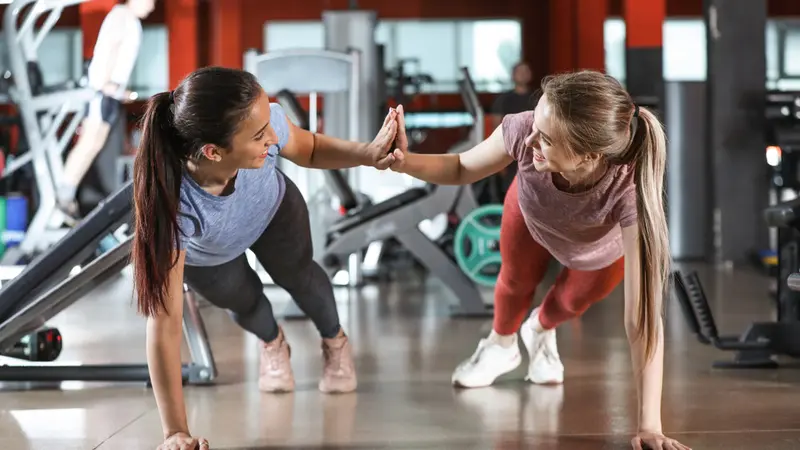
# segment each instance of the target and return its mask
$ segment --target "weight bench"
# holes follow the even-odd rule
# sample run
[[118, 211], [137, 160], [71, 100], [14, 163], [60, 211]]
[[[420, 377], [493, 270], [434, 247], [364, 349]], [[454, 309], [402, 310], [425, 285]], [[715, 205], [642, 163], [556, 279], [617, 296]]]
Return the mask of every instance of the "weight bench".
[[[102, 202], [75, 228], [61, 240], [29, 264], [20, 275], [7, 283], [0, 291], [0, 354], [17, 357], [13, 351], [21, 340], [32, 335], [50, 319], [77, 301], [93, 289], [120, 273], [129, 263], [133, 237], [129, 235], [117, 246], [88, 263], [76, 275], [69, 275], [75, 265], [80, 264], [95, 252], [101, 239], [131, 221], [133, 185], [129, 182], [117, 192]], [[149, 381], [147, 364], [133, 365], [78, 365], [0, 366], [0, 381]], [[208, 383], [216, 377], [216, 370], [204, 326], [192, 293], [185, 287], [183, 324], [184, 332], [193, 362], [183, 366], [183, 381], [190, 383]]]
[[689, 327], [701, 343], [713, 346], [721, 350], [736, 352], [733, 361], [714, 362], [714, 368], [775, 368], [779, 366], [774, 357], [784, 355], [800, 359], [800, 292], [800, 273], [800, 198], [764, 209], [764, 217], [769, 226], [778, 228], [779, 238], [779, 261], [778, 265], [779, 279], [777, 297], [777, 316], [774, 322], [753, 322], [740, 336], [720, 336], [708, 301], [696, 271], [685, 273], [676, 270], [673, 274], [676, 297], [687, 320]]

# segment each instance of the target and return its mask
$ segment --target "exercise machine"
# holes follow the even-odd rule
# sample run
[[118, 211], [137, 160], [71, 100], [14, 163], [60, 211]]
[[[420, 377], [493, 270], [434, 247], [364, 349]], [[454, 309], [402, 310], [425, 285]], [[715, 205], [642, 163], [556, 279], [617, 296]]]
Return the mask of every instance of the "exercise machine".
[[37, 253], [46, 249], [65, 235], [67, 230], [60, 227], [66, 219], [56, 206], [55, 192], [63, 172], [63, 152], [69, 146], [77, 128], [84, 116], [86, 105], [95, 93], [90, 89], [77, 87], [73, 84], [56, 86], [45, 85], [37, 58], [37, 52], [47, 34], [58, 20], [64, 8], [81, 3], [86, 0], [15, 0], [6, 8], [3, 19], [3, 31], [8, 50], [8, 67], [13, 81], [9, 88], [9, 96], [17, 107], [29, 148], [27, 153], [20, 155], [7, 165], [1, 177], [7, 177], [27, 164], [31, 164], [35, 179], [38, 207], [19, 246], [7, 250], [0, 262], [4, 265], [15, 265], [25, 262]]
[[[119, 274], [129, 263], [133, 236], [127, 233], [116, 247], [86, 263], [104, 237], [131, 224], [132, 217], [133, 182], [129, 182], [105, 200], [63, 238], [25, 267], [24, 271], [0, 289], [0, 355], [46, 363], [39, 365], [16, 365], [0, 366], [0, 381], [93, 381], [150, 382], [147, 364], [131, 365], [112, 364], [106, 365], [67, 365], [47, 364], [57, 357], [68, 336], [61, 336], [57, 329], [46, 327], [46, 322], [103, 283]], [[183, 365], [182, 375], [185, 383], [194, 384], [211, 383], [216, 377], [217, 371], [202, 319], [193, 292], [184, 286], [184, 301], [183, 322], [184, 336], [190, 351], [191, 363]]]
[[[329, 225], [343, 216], [348, 216], [356, 213], [361, 209], [369, 207], [373, 204], [370, 198], [363, 194], [352, 189], [342, 171], [333, 169], [324, 171], [325, 178], [327, 187], [338, 201], [338, 205], [332, 205], [339, 213], [335, 216], [330, 214], [330, 219], [322, 222]], [[276, 94], [275, 98], [282, 106], [292, 121], [301, 128], [314, 132], [316, 132], [309, 114], [305, 111], [295, 94], [287, 90], [282, 90]], [[384, 241], [377, 241], [370, 244], [360, 261], [360, 272], [362, 279], [378, 277], [381, 273], [379, 264], [384, 253]], [[341, 285], [338, 274], [333, 277], [333, 283]], [[344, 273], [345, 280], [349, 281], [348, 273]], [[316, 106], [312, 103], [312, 109]]]
[[[328, 271], [335, 270], [344, 264], [347, 256], [366, 248], [372, 242], [393, 238], [400, 242], [428, 272], [440, 279], [457, 297], [459, 304], [453, 307], [452, 314], [456, 316], [473, 316], [484, 317], [490, 314], [491, 307], [485, 303], [480, 290], [459, 267], [450, 255], [435, 242], [428, 238], [418, 227], [421, 222], [432, 219], [443, 213], [450, 214], [462, 219], [478, 206], [469, 186], [427, 186], [410, 189], [394, 197], [361, 210], [334, 223], [328, 231], [323, 264]], [[460, 153], [473, 147], [484, 139], [483, 114], [474, 85], [467, 68], [461, 68], [462, 76], [459, 85], [467, 111], [474, 117], [473, 125], [468, 138], [457, 145], [451, 152]]]
[[[289, 102], [287, 93], [308, 94], [312, 101], [308, 116], [308, 128], [314, 132], [317, 128], [316, 98], [319, 94], [325, 96], [325, 111], [332, 107], [342, 115], [335, 122], [326, 118], [325, 133], [346, 140], [359, 141], [362, 134], [359, 109], [361, 76], [360, 64], [361, 56], [358, 51], [343, 52], [311, 49], [292, 49], [260, 54], [254, 50], [246, 52], [244, 58], [244, 69], [256, 75], [266, 92], [273, 94], [284, 93], [276, 97], [289, 107], [288, 113], [297, 113]], [[358, 169], [351, 169], [346, 176], [344, 171], [319, 170], [302, 168], [281, 157], [278, 164], [281, 171], [294, 181], [308, 202], [315, 259], [321, 260], [326, 230], [338, 214], [331, 206], [330, 190], [343, 206], [351, 210], [362, 203], [349, 186], [358, 186]], [[362, 261], [360, 255], [354, 253], [349, 259], [346, 280], [343, 284], [358, 286], [362, 281]]]
[[[777, 203], [765, 209], [764, 214], [766, 222], [776, 233], [777, 258], [775, 304], [776, 316], [774, 321], [752, 323], [740, 336], [728, 336], [720, 335], [702, 285], [696, 272], [683, 273], [679, 270], [673, 273], [676, 297], [686, 317], [689, 326], [701, 343], [713, 346], [721, 350], [735, 352], [733, 360], [713, 363], [715, 368], [775, 368], [779, 366], [777, 358], [783, 355], [800, 359], [800, 282], [800, 197], [784, 202], [774, 199]], [[796, 148], [800, 143], [800, 96], [789, 93], [768, 94], [766, 114], [768, 120], [767, 135], [769, 144], [789, 148]], [[773, 182], [783, 188], [797, 186], [797, 172], [787, 171], [783, 163], [796, 164], [790, 160], [782, 162], [777, 154], [774, 159], [767, 159], [776, 169], [773, 175]]]

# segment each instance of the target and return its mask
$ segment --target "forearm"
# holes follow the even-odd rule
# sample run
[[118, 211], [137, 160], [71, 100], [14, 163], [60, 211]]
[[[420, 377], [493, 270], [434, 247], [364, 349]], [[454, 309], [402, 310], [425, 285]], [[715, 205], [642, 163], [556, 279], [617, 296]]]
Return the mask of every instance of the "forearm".
[[157, 405], [159, 410], [165, 438], [179, 432], [183, 432], [189, 434], [182, 388], [181, 346], [182, 330], [180, 321], [169, 323], [172, 318], [165, 317], [160, 319], [148, 319], [147, 328], [147, 357], [149, 372]]
[[661, 411], [663, 375], [664, 342], [662, 326], [659, 322], [657, 337], [657, 344], [652, 359], [645, 361], [643, 340], [636, 338], [633, 330], [628, 331], [634, 375], [637, 389], [638, 405], [638, 425], [640, 431], [662, 432]]
[[399, 171], [418, 179], [432, 184], [443, 185], [454, 185], [469, 184], [469, 181], [464, 180], [464, 173], [458, 154], [425, 154], [407, 153], [405, 157], [405, 162]]
[[363, 165], [371, 165], [372, 161], [367, 150], [367, 144], [349, 141], [333, 137], [315, 133], [313, 136], [314, 140], [313, 149], [310, 156], [309, 163], [309, 167], [321, 169], [341, 169], [355, 167]]

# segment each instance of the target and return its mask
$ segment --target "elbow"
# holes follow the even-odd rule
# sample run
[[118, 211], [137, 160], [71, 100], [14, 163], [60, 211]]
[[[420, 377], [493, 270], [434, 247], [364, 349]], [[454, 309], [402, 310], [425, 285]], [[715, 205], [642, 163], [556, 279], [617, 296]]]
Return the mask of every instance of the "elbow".
[[147, 321], [146, 336], [148, 343], [158, 345], [175, 341], [181, 339], [182, 329], [182, 323], [181, 318], [176, 315], [161, 314], [156, 316], [148, 317]]
[[640, 325], [635, 314], [626, 310], [624, 317], [624, 322], [625, 332], [628, 339], [631, 343], [635, 341], [640, 338], [642, 333]]

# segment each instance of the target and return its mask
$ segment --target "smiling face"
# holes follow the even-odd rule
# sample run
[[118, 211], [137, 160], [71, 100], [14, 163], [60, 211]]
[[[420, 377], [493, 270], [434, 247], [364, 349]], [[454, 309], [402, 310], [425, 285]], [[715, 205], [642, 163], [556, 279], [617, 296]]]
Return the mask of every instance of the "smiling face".
[[556, 134], [556, 128], [554, 122], [553, 111], [545, 94], [540, 99], [534, 111], [534, 122], [529, 135], [525, 138], [524, 143], [533, 153], [533, 160], [536, 170], [542, 172], [572, 172], [576, 170], [581, 162], [581, 158], [567, 149]]
[[249, 112], [244, 121], [240, 123], [230, 142], [230, 147], [223, 149], [211, 146], [203, 150], [206, 157], [214, 161], [225, 163], [225, 167], [241, 169], [256, 169], [262, 167], [268, 156], [269, 147], [278, 144], [278, 137], [271, 124], [270, 100], [267, 94], [262, 92], [258, 99], [252, 105]]

